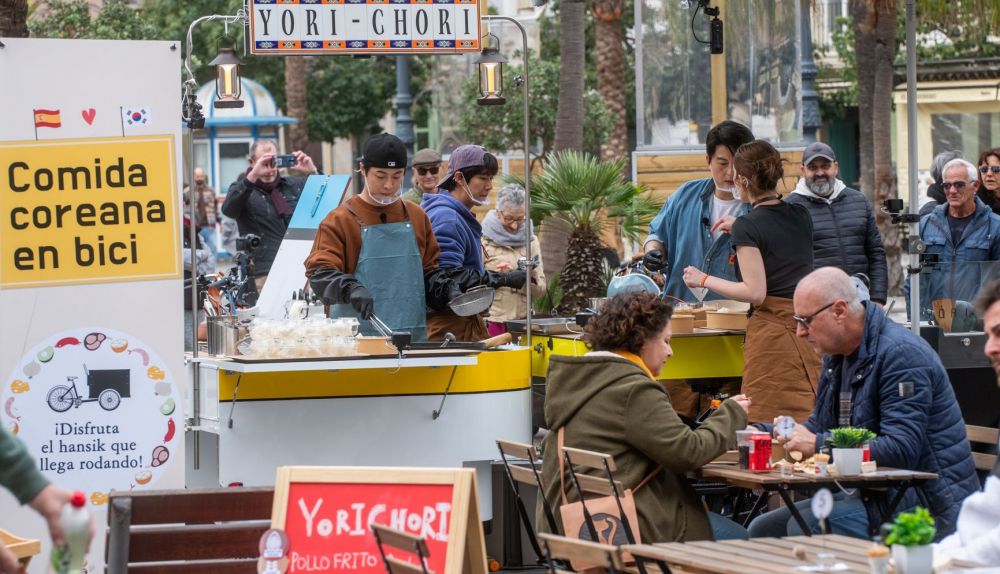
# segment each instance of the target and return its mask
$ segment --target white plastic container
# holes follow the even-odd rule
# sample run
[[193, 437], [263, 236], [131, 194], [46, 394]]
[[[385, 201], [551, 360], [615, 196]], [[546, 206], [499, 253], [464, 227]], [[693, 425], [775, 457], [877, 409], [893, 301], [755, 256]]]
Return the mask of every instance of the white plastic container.
[[54, 547], [50, 556], [51, 571], [55, 574], [78, 574], [82, 572], [85, 561], [90, 521], [90, 514], [86, 506], [87, 501], [84, 493], [80, 491], [75, 491], [69, 503], [63, 507], [60, 523], [64, 534], [64, 545], [60, 547]]

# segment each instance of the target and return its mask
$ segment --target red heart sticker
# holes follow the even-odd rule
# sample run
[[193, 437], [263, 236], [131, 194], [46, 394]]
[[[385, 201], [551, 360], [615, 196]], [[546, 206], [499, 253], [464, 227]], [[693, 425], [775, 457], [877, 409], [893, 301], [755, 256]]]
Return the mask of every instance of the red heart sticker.
[[89, 124], [87, 125], [91, 125], [94, 119], [97, 111], [93, 108], [88, 109], [82, 110], [82, 116], [84, 120]]

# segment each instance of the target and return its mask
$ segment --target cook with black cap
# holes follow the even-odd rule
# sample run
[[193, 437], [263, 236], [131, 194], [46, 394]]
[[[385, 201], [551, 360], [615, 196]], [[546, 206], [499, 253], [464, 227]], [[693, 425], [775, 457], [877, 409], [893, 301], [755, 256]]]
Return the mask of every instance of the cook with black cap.
[[427, 215], [416, 203], [401, 199], [404, 172], [407, 162], [406, 148], [397, 136], [383, 133], [370, 138], [365, 142], [359, 168], [364, 185], [361, 193], [345, 201], [321, 222], [310, 254], [305, 263], [312, 290], [330, 305], [330, 317], [357, 317], [361, 322], [361, 334], [378, 334], [368, 320], [373, 313], [393, 330], [411, 332], [414, 340], [426, 339], [426, 306], [436, 309], [446, 307], [449, 296], [457, 292], [454, 283], [438, 268], [439, 247]]

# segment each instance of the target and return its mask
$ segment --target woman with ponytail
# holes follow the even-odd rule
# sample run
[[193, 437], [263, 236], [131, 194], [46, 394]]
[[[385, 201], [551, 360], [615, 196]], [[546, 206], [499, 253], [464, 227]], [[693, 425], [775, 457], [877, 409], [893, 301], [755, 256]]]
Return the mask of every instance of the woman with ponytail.
[[819, 357], [808, 343], [796, 335], [792, 297], [798, 281], [813, 270], [812, 222], [806, 207], [783, 202], [776, 189], [783, 176], [783, 160], [777, 150], [766, 141], [756, 140], [740, 146], [734, 157], [735, 182], [734, 196], [751, 205], [751, 212], [734, 220], [731, 230], [736, 257], [737, 281], [730, 281], [709, 275], [690, 265], [684, 270], [684, 281], [688, 286], [706, 288], [727, 298], [750, 303], [751, 307], [744, 347], [744, 368], [742, 392], [753, 399], [749, 415], [750, 421], [771, 423], [777, 415], [790, 415], [800, 422], [806, 421], [814, 406], [820, 363]]

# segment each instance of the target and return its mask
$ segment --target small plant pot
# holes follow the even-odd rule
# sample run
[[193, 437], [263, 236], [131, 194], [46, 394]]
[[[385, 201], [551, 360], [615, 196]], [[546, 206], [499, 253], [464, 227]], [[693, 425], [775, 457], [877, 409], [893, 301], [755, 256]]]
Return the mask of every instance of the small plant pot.
[[861, 473], [861, 469], [863, 458], [863, 448], [833, 448], [833, 460], [840, 475], [857, 475]]
[[896, 544], [892, 546], [892, 555], [895, 569], [898, 574], [932, 574], [933, 570], [933, 549], [932, 545], [915, 546], [904, 546]]

